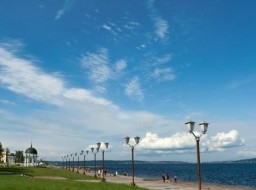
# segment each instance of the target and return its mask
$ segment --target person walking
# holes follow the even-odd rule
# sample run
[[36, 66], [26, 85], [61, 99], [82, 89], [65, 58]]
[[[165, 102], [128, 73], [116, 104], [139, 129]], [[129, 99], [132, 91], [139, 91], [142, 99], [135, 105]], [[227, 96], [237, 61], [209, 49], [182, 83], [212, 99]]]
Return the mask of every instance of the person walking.
[[164, 172], [162, 175], [162, 179], [165, 184], [166, 177]]

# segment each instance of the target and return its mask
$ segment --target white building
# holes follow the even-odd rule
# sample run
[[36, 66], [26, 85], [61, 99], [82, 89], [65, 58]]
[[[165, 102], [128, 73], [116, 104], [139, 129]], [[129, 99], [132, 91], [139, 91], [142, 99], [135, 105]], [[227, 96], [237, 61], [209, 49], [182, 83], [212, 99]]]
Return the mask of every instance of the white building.
[[37, 164], [37, 151], [36, 149], [32, 147], [32, 143], [31, 142], [31, 147], [27, 148], [25, 151], [24, 160], [25, 158], [24, 162], [24, 166], [36, 166]]

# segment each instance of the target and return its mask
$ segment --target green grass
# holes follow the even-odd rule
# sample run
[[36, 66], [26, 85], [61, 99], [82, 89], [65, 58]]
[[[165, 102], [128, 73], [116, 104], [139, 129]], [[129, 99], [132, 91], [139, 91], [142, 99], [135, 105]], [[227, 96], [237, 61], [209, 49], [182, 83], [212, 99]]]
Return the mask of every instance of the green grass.
[[[90, 176], [86, 176], [72, 172], [63, 169], [53, 168], [34, 168], [12, 167], [6, 168], [0, 168], [0, 189], [17, 190], [143, 190], [143, 188], [129, 186], [129, 185], [111, 183], [95, 182], [89, 182], [85, 180], [88, 180], [95, 179]], [[45, 179], [35, 178], [40, 176], [57, 176], [67, 178], [65, 179]], [[21, 174], [25, 174], [29, 176], [34, 176], [32, 177], [25, 177]], [[75, 181], [77, 180], [83, 180], [85, 181]]]

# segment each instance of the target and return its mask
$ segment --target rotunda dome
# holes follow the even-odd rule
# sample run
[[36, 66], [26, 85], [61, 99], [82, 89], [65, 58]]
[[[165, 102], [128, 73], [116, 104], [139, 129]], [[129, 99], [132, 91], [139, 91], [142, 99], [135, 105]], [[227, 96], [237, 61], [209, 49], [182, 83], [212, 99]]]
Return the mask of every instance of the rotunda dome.
[[25, 150], [25, 154], [32, 154], [37, 155], [37, 150], [36, 149], [32, 147], [32, 144], [31, 145], [31, 147], [30, 147]]

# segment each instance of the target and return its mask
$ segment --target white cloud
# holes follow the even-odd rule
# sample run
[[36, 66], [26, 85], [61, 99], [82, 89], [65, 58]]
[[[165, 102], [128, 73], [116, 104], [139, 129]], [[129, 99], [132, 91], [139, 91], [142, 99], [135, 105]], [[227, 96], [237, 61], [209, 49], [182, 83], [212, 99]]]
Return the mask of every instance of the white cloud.
[[155, 8], [154, 4], [154, 0], [148, 0], [147, 2], [149, 10], [151, 13], [151, 18], [154, 24], [156, 30], [155, 31], [156, 36], [161, 39], [163, 39], [167, 36], [168, 32], [168, 28], [169, 28], [168, 22], [164, 19], [160, 17]]
[[[194, 138], [191, 134], [187, 133], [177, 133], [169, 137], [165, 137], [163, 138], [159, 137], [156, 133], [151, 133], [149, 131], [141, 141], [139, 145], [141, 149], [157, 151], [161, 150], [162, 154], [165, 150], [167, 154], [171, 151], [175, 151], [180, 153], [189, 152], [194, 149], [194, 145], [195, 141], [193, 138]], [[238, 132], [235, 130], [233, 130], [227, 133], [219, 133], [215, 136], [212, 137], [211, 136], [209, 140], [206, 135], [204, 138], [201, 138], [202, 145], [201, 146], [202, 151], [206, 152], [207, 151], [211, 152], [216, 151], [223, 151], [224, 149], [241, 146], [244, 145], [244, 140], [240, 138]]]
[[59, 11], [58, 9], [56, 16], [55, 15], [55, 20], [57, 20], [61, 18], [71, 7], [71, 0], [66, 0], [63, 6]]
[[240, 138], [239, 135], [238, 131], [234, 130], [229, 131], [231, 132], [225, 133], [217, 133], [217, 135], [210, 138], [210, 140], [206, 142], [207, 147], [208, 145], [208, 150], [211, 151], [216, 151], [222, 150], [226, 148], [230, 148], [244, 145], [244, 139]]
[[102, 48], [99, 52], [95, 53], [88, 53], [84, 56], [82, 58], [81, 62], [82, 66], [88, 69], [89, 71], [89, 78], [96, 83], [101, 83], [105, 82], [111, 78], [111, 70], [109, 66], [108, 54], [108, 50], [104, 48]]
[[140, 82], [139, 84], [139, 79], [136, 77], [134, 77], [134, 78], [130, 80], [128, 84], [126, 86], [125, 90], [125, 94], [129, 97], [138, 101], [142, 101], [144, 97], [144, 95], [141, 89]]
[[115, 71], [118, 73], [122, 72], [125, 68], [126, 68], [127, 64], [125, 60], [122, 59], [118, 61], [117, 62], [115, 66]]
[[3, 48], [0, 47], [0, 82], [5, 85], [6, 85], [8, 89], [15, 92], [15, 93], [22, 94], [26, 96], [35, 100], [50, 102], [54, 104], [59, 104], [60, 102], [57, 97], [63, 92], [64, 88], [64, 82], [58, 78], [54, 75], [50, 75], [45, 73], [41, 71], [33, 65], [31, 61], [17, 57]]
[[105, 24], [101, 26], [103, 27], [101, 28], [107, 29], [105, 30], [111, 31], [111, 27]]
[[156, 68], [152, 74], [151, 76], [154, 78], [155, 78], [161, 81], [170, 80], [174, 80], [175, 78], [175, 76], [173, 70], [170, 68]]
[[10, 90], [16, 93], [21, 94], [27, 97], [37, 101], [42, 101], [51, 104], [61, 105], [65, 100], [62, 98], [66, 98], [74, 100], [93, 102], [94, 104], [108, 105], [112, 103], [102, 98], [97, 98], [92, 95], [91, 92], [85, 89], [71, 88], [66, 88], [66, 82], [62, 79], [53, 74], [51, 75], [46, 73], [35, 67], [32, 60], [21, 58], [1, 47], [0, 48], [0, 82]]
[[155, 63], [156, 65], [160, 65], [169, 63], [172, 59], [172, 55], [171, 54], [167, 54], [161, 57], [155, 58]]
[[106, 99], [101, 98], [97, 98], [92, 95], [88, 90], [75, 88], [70, 88], [72, 89], [68, 89], [64, 92], [63, 96], [70, 99], [75, 100], [91, 102], [94, 104], [99, 105], [109, 105], [113, 104], [111, 102], [106, 100]]
[[161, 39], [165, 38], [168, 33], [168, 22], [166, 20], [159, 18], [155, 18], [155, 23], [156, 31], [155, 31], [157, 36]]
[[168, 151], [173, 150], [181, 150], [185, 149], [192, 148], [191, 142], [187, 139], [190, 139], [191, 138], [189, 134], [187, 133], [178, 133], [170, 137], [161, 138], [155, 133], [151, 133], [149, 131], [141, 141], [139, 145], [142, 149], [164, 150]]

